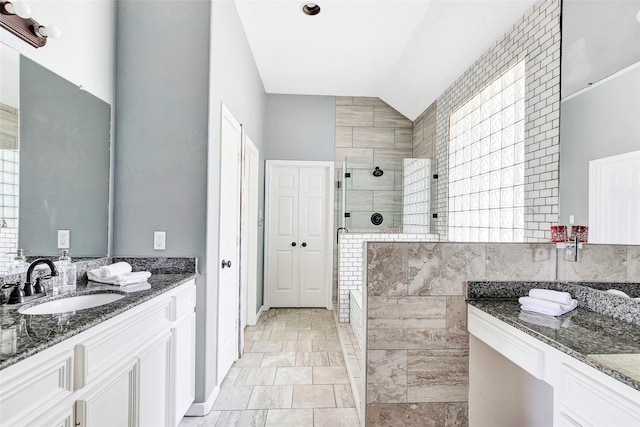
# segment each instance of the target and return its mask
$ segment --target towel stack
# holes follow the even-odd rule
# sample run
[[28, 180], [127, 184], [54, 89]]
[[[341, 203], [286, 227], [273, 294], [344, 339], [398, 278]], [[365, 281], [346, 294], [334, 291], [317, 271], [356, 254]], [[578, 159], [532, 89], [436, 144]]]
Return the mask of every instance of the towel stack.
[[519, 302], [522, 310], [542, 314], [554, 316], [559, 316], [574, 310], [577, 306], [578, 302], [567, 292], [562, 292], [544, 289], [533, 289], [529, 291], [529, 296], [519, 298]]
[[125, 262], [120, 262], [101, 267], [87, 272], [88, 279], [91, 281], [119, 286], [122, 291], [127, 292], [131, 292], [149, 289], [152, 286], [146, 281], [151, 275], [149, 271], [137, 272], [132, 272], [132, 266]]

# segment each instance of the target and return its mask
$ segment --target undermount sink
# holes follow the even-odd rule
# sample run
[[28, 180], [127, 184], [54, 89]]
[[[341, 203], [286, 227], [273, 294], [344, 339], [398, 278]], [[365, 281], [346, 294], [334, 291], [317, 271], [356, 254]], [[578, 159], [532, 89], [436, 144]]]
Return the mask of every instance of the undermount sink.
[[18, 310], [19, 313], [29, 315], [35, 315], [54, 314], [80, 310], [91, 308], [111, 303], [124, 298], [124, 295], [116, 293], [97, 293], [95, 294], [81, 295], [65, 298], [57, 299], [29, 307], [23, 307]]

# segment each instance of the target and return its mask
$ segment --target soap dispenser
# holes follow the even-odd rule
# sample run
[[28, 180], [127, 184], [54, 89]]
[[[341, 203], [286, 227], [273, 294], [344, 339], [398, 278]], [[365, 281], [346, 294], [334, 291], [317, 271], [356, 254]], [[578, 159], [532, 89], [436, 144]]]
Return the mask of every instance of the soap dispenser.
[[60, 263], [59, 271], [61, 278], [61, 284], [62, 290], [71, 290], [75, 289], [76, 285], [77, 267], [71, 262], [71, 258], [68, 250], [62, 250], [62, 254], [59, 258], [59, 265]]
[[17, 249], [16, 255], [13, 259], [9, 272], [11, 274], [19, 273], [23, 272], [27, 270], [29, 266], [24, 255], [24, 249]]

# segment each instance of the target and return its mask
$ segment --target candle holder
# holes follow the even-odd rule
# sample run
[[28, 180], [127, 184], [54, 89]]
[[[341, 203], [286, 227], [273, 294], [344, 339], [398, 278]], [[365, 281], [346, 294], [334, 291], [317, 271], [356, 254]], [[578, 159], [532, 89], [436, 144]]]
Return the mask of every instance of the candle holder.
[[574, 225], [571, 228], [571, 239], [574, 240], [577, 238], [579, 242], [583, 243], [587, 243], [588, 241], [588, 226]]
[[551, 241], [556, 243], [567, 242], [568, 238], [567, 233], [567, 227], [564, 225], [556, 225], [550, 227], [551, 229]]

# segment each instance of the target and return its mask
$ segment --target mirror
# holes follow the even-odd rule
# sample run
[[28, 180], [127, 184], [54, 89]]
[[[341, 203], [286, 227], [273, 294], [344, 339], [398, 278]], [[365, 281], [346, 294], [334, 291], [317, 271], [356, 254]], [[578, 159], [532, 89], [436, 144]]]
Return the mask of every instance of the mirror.
[[0, 78], [3, 90], [0, 95], [2, 117], [0, 123], [2, 134], [0, 150], [2, 162], [2, 208], [0, 214], [0, 273], [7, 271], [17, 248], [25, 249], [25, 256], [54, 256], [58, 254], [58, 230], [70, 230], [70, 254], [75, 257], [106, 257], [108, 250], [109, 178], [111, 109], [110, 105], [0, 43], [2, 55]]

